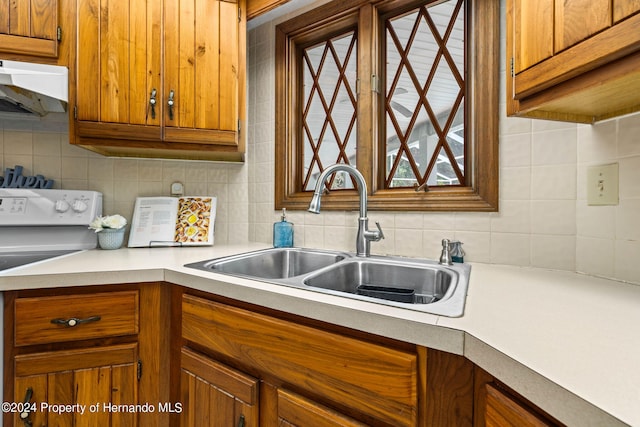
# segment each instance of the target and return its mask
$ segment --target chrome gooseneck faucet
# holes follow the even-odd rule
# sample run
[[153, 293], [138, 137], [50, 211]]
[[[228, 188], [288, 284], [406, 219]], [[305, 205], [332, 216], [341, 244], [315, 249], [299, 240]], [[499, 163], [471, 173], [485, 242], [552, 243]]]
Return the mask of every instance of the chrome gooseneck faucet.
[[356, 255], [360, 257], [370, 257], [370, 241], [379, 241], [385, 237], [378, 222], [376, 222], [377, 230], [368, 230], [367, 205], [367, 192], [366, 183], [363, 176], [355, 167], [345, 164], [335, 164], [328, 167], [322, 172], [317, 181], [313, 197], [309, 205], [308, 211], [316, 214], [320, 213], [321, 199], [325, 186], [325, 182], [330, 175], [337, 171], [343, 171], [348, 173], [356, 180], [359, 197], [359, 212], [358, 229], [356, 239]]

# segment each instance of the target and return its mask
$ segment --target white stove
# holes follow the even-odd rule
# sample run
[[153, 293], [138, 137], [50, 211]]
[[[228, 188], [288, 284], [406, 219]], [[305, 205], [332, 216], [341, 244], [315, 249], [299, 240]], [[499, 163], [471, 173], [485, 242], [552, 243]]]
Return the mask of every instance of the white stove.
[[102, 194], [94, 191], [46, 189], [24, 189], [0, 188], [0, 271], [78, 251], [95, 248], [97, 244], [97, 236], [87, 227], [95, 217], [102, 214]]

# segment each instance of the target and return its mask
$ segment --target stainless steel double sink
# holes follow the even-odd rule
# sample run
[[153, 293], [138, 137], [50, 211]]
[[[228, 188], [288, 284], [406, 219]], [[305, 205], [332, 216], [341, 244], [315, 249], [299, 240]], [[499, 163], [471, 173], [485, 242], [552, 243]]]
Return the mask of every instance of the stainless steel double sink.
[[273, 248], [187, 264], [185, 266], [206, 271], [248, 278], [254, 280], [306, 289], [356, 299], [457, 318], [463, 314], [471, 267], [467, 264], [441, 265], [431, 260], [382, 256], [358, 257], [351, 253], [346, 252], [298, 248]]

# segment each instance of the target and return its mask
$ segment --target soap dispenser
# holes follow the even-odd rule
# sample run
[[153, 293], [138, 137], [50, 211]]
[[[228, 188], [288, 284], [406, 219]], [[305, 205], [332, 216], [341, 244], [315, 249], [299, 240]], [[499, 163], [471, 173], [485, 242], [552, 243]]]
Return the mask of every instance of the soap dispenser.
[[283, 208], [282, 212], [281, 221], [274, 223], [273, 228], [273, 246], [276, 248], [293, 247], [293, 223], [286, 221], [286, 208]]
[[463, 249], [462, 250], [462, 245], [463, 243], [459, 241], [451, 241], [449, 244], [451, 249], [450, 253], [451, 255], [451, 259], [453, 262], [462, 263], [464, 262], [464, 257], [465, 253]]

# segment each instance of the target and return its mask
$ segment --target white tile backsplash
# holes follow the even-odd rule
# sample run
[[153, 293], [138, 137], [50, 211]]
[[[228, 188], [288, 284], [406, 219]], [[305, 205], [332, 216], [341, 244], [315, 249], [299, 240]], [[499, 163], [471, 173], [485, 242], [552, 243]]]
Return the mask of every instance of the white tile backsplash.
[[535, 200], [531, 202], [531, 234], [541, 234], [565, 236], [576, 236], [576, 205], [575, 200]]
[[618, 128], [617, 142], [618, 144], [617, 152], [619, 157], [634, 156], [640, 155], [640, 114], [634, 114], [617, 120]]
[[582, 272], [587, 272], [593, 275], [604, 277], [615, 277], [615, 241], [608, 238], [584, 237], [578, 237], [576, 240], [576, 270]]
[[575, 271], [576, 257], [576, 240], [575, 235], [551, 235], [533, 234], [531, 238], [531, 264], [533, 267]]
[[579, 143], [578, 158], [578, 162], [583, 163], [597, 163], [606, 162], [617, 158], [617, 146], [615, 138], [617, 127], [617, 121], [610, 120], [592, 125], [579, 125], [577, 131], [577, 135]]
[[[1, 171], [19, 164], [25, 168], [25, 174], [41, 174], [56, 181], [53, 187], [67, 189], [88, 189], [103, 192], [104, 214], [120, 213], [130, 220], [132, 216], [135, 198], [139, 196], [168, 196], [172, 181], [181, 181], [185, 187], [185, 194], [202, 195], [215, 195], [218, 199], [218, 213], [216, 221], [215, 240], [217, 244], [246, 242], [249, 238], [249, 217], [247, 165], [206, 162], [152, 159], [108, 158], [69, 144], [66, 127], [60, 126], [60, 120], [10, 120], [0, 118], [0, 161]], [[269, 211], [273, 212], [272, 203], [269, 199]]]
[[531, 200], [565, 199], [575, 199], [576, 195], [576, 168], [575, 163], [568, 164], [532, 167], [531, 192]]
[[531, 144], [532, 155], [531, 158], [532, 165], [536, 166], [543, 165], [543, 166], [556, 165], [574, 164], [576, 161], [577, 126], [573, 125], [568, 128], [566, 126], [555, 129], [532, 133]]
[[638, 267], [638, 260], [640, 260], [640, 242], [637, 240], [633, 241], [629, 240], [615, 240], [615, 261], [614, 277], [618, 279], [628, 281], [634, 283], [640, 283], [640, 270]]

